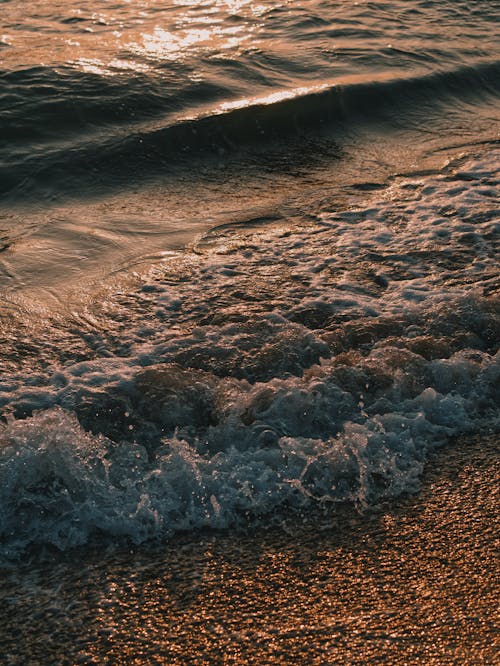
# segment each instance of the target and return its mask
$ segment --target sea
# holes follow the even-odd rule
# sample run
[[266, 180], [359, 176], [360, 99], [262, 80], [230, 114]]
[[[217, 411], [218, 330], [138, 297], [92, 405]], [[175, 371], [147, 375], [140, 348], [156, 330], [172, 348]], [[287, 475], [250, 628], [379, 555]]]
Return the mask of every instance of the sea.
[[363, 512], [416, 491], [429, 453], [462, 437], [500, 432], [500, 3], [496, 0], [293, 1], [289, 0], [0, 0], [0, 564], [101, 545], [130, 544], [143, 549], [179, 534], [274, 525], [288, 517], [330, 516], [346, 505]]

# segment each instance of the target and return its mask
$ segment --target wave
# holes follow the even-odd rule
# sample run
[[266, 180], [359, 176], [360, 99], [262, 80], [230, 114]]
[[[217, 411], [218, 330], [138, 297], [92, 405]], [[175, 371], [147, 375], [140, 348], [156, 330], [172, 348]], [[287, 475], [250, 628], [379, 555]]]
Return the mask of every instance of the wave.
[[278, 224], [235, 229], [220, 228], [210, 240], [161, 269], [135, 292], [121, 293], [93, 313], [85, 330], [79, 322], [78, 334], [90, 344], [85, 359], [70, 338], [60, 342], [60, 362], [34, 370], [24, 367], [0, 377], [0, 403], [4, 420], [0, 427], [0, 555], [18, 559], [33, 545], [67, 549], [95, 538], [132, 540], [137, 543], [203, 527], [225, 528], [347, 502], [363, 508], [417, 489], [419, 476], [429, 451], [459, 434], [500, 431], [500, 286], [498, 278], [499, 223], [496, 207], [499, 164], [498, 150], [474, 160], [462, 159], [433, 177], [401, 179], [357, 209], [318, 212], [310, 222], [291, 232]]
[[[125, 538], [137, 543], [190, 529], [235, 527], [280, 512], [299, 511], [350, 503], [361, 508], [416, 490], [427, 452], [456, 434], [498, 431], [498, 393], [494, 390], [500, 375], [500, 357], [477, 351], [458, 351], [446, 359], [425, 360], [420, 354], [390, 345], [371, 353], [314, 366], [305, 375], [250, 384], [173, 364], [157, 365], [122, 375], [121, 386], [78, 393], [76, 411], [51, 406], [25, 419], [10, 419], [0, 432], [0, 553], [7, 558], [18, 557], [27, 547], [45, 545], [65, 549], [83, 544], [95, 537]], [[97, 363], [87, 371], [99, 371]]]
[[85, 71], [76, 67], [62, 66], [57, 68], [40, 66], [12, 71], [0, 70], [1, 91], [0, 96], [0, 141], [5, 141], [10, 146], [23, 146], [32, 142], [47, 142], [65, 139], [80, 134], [90, 134], [97, 128], [109, 129], [115, 126], [130, 125], [168, 113], [181, 112], [184, 108], [210, 100], [214, 101], [226, 95], [228, 91], [210, 82], [186, 80], [182, 77], [171, 74], [173, 82], [166, 77], [160, 79], [140, 73], [118, 70], [109, 74]]
[[[96, 115], [92, 122], [113, 121], [96, 138], [86, 136], [68, 139], [61, 145], [43, 143], [18, 159], [7, 154], [0, 164], [0, 197], [26, 196], [56, 182], [59, 192], [80, 193], [86, 189], [112, 188], [139, 179], [156, 176], [160, 171], [173, 171], [181, 164], [188, 164], [200, 156], [220, 158], [222, 154], [264, 150], [269, 144], [278, 143], [285, 149], [293, 135], [295, 144], [304, 136], [313, 137], [338, 132], [361, 123], [377, 122], [380, 114], [396, 117], [403, 127], [423, 105], [448, 110], [459, 104], [478, 104], [498, 97], [500, 90], [500, 63], [496, 61], [473, 66], [411, 77], [399, 77], [370, 81], [349, 81], [273, 93], [265, 97], [223, 103], [198, 112], [194, 102], [192, 115], [170, 113], [169, 121], [150, 120], [130, 126], [125, 130], [116, 130], [116, 120], [125, 120], [125, 115], [113, 114], [108, 108], [116, 108], [117, 100], [112, 97], [104, 110]], [[53, 123], [51, 104], [62, 105], [55, 118], [90, 113], [72, 102], [72, 113], [67, 114], [68, 99], [51, 103], [46, 110], [46, 122]], [[150, 92], [136, 101], [149, 113], [158, 112], [162, 104], [168, 106], [167, 101]], [[199, 105], [202, 95], [210, 97], [217, 91], [210, 90], [203, 93], [193, 91], [193, 98]], [[101, 80], [92, 80], [91, 89]]]

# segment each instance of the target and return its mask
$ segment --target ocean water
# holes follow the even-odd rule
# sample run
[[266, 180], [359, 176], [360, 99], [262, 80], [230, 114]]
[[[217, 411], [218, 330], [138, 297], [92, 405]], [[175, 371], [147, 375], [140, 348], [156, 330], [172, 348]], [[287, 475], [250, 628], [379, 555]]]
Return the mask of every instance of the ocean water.
[[143, 544], [200, 528], [234, 528], [324, 509], [326, 516], [346, 502], [362, 510], [417, 489], [428, 452], [464, 433], [497, 433], [500, 425], [500, 205], [499, 188], [500, 8], [497, 1], [296, 2], [267, 0], [80, 2], [11, 0], [0, 3], [0, 412], [0, 557], [12, 559], [53, 548], [65, 550], [91, 542]]

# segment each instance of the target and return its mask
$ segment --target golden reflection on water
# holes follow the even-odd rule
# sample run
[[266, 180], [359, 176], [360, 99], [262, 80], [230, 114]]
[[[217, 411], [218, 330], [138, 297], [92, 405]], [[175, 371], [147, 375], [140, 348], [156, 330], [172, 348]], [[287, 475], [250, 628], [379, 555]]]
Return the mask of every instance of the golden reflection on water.
[[95, 4], [89, 0], [76, 5], [58, 0], [34, 0], [28, 12], [20, 5], [9, 6], [9, 15], [4, 15], [0, 45], [12, 47], [1, 52], [6, 66], [12, 59], [12, 69], [21, 66], [54, 66], [69, 65], [87, 72], [110, 76], [124, 70], [143, 72], [169, 60], [183, 61], [204, 51], [211, 58], [254, 45], [260, 26], [259, 18], [270, 9], [283, 3], [274, 0], [258, 3], [247, 0], [177, 0], [172, 3], [164, 3], [157, 0], [127, 0], [118, 4], [104, 4], [96, 11]]
[[329, 88], [330, 84], [326, 83], [321, 85], [299, 87], [289, 90], [278, 91], [265, 96], [239, 99], [221, 104], [217, 109], [218, 112], [222, 113], [255, 105], [269, 105], [296, 98], [306, 94], [318, 93]]
[[72, 63], [86, 73], [91, 73], [100, 75], [111, 76], [116, 75], [117, 71], [124, 71], [147, 72], [150, 68], [146, 65], [130, 59], [116, 59], [110, 60], [107, 64], [96, 58], [80, 58]]
[[251, 39], [251, 31], [245, 30], [245, 26], [233, 26], [224, 28], [219, 25], [213, 25], [206, 28], [193, 27], [175, 31], [166, 30], [157, 25], [151, 33], [144, 33], [138, 42], [127, 44], [129, 50], [138, 54], [149, 57], [153, 56], [156, 59], [167, 59], [182, 60], [186, 55], [190, 54], [195, 50], [207, 49], [211, 51], [217, 51], [237, 48]]
[[[135, 54], [149, 58], [182, 60], [193, 53], [204, 50], [214, 57], [222, 51], [235, 50], [254, 42], [257, 25], [251, 19], [261, 16], [269, 7], [247, 0], [213, 0], [202, 2], [191, 0], [184, 0], [174, 3], [179, 9], [175, 12], [175, 23], [167, 29], [163, 26], [155, 25], [153, 29], [143, 33], [135, 40], [124, 45]], [[244, 21], [236, 25], [227, 24], [227, 18], [236, 16]]]

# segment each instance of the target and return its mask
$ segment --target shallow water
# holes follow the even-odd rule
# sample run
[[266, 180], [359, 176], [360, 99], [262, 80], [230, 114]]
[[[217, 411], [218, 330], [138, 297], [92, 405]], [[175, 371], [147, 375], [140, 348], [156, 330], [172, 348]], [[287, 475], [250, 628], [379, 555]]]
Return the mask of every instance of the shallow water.
[[307, 216], [317, 199], [338, 194], [340, 187], [360, 181], [383, 183], [391, 174], [442, 166], [443, 150], [458, 143], [472, 144], [497, 138], [499, 73], [498, 4], [492, 2], [445, 2], [339, 2], [223, 1], [163, 3], [137, 0], [122, 3], [37, 1], [27, 5], [16, 0], [2, 3], [0, 23], [0, 195], [2, 202], [2, 253], [0, 271], [9, 299], [22, 295], [53, 308], [65, 300], [68, 289], [101, 281], [114, 272], [161, 260], [163, 250], [182, 247], [201, 232], [218, 224], [277, 212]]
[[284, 513], [350, 502], [361, 508], [418, 488], [420, 473], [428, 451], [460, 432], [496, 432], [499, 424], [499, 197], [498, 104], [500, 77], [497, 2], [430, 2], [342, 3], [238, 2], [114, 3], [34, 2], [27, 8], [14, 0], [2, 3], [0, 54], [1, 357], [0, 402], [5, 422], [0, 431], [0, 533], [2, 556], [18, 557], [30, 546], [72, 547], [95, 537], [143, 541], [201, 527], [230, 527]]

